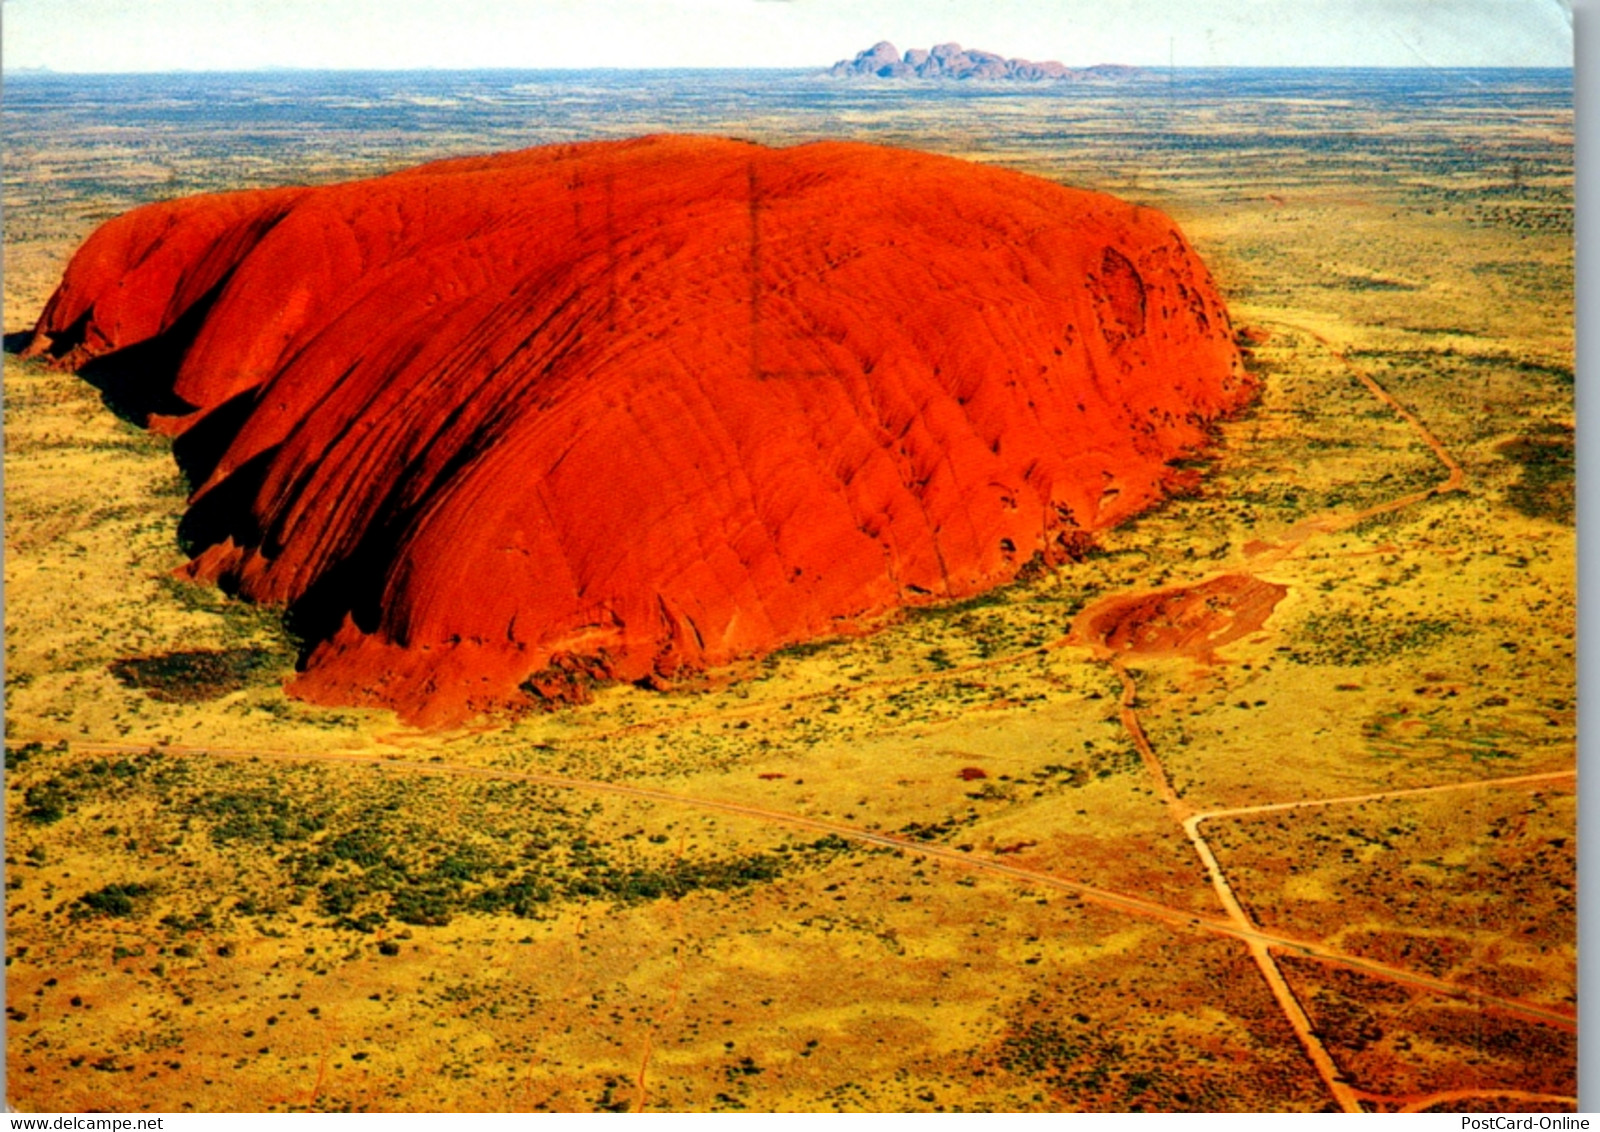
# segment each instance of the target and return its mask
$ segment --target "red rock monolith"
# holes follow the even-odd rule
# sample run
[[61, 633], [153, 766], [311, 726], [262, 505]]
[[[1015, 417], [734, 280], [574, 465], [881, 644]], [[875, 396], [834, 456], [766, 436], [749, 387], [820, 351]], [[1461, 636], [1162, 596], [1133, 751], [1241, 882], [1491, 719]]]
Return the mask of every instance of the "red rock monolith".
[[292, 692], [318, 702], [390, 706], [418, 725], [449, 724], [536, 696], [575, 698], [593, 681], [658, 679], [873, 625], [898, 607], [957, 599], [1010, 581], [1029, 561], [1050, 561], [1160, 498], [1173, 461], [1205, 443], [1209, 424], [1251, 396], [1224, 308], [1204, 267], [1163, 213], [1016, 173], [921, 153], [838, 142], [779, 149], [704, 137], [653, 137], [448, 161], [358, 183], [205, 196], [147, 206], [106, 223], [79, 250], [39, 322], [30, 350], [98, 380], [140, 419], [170, 435], [195, 488], [181, 530], [194, 572], [258, 601], [284, 603], [308, 646]]

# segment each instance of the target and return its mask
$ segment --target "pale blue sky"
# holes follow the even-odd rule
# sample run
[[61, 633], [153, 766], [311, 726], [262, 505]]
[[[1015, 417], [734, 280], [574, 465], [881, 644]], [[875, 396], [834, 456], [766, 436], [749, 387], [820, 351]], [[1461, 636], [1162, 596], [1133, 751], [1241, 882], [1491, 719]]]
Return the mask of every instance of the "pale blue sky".
[[1013, 56], [1085, 65], [1102, 62], [1165, 65], [1170, 57], [1180, 65], [1568, 66], [1572, 52], [1571, 0], [797, 0], [4, 0], [4, 66], [86, 71], [216, 70], [282, 66], [322, 68], [688, 66], [820, 67], [886, 38], [903, 49], [951, 40]]

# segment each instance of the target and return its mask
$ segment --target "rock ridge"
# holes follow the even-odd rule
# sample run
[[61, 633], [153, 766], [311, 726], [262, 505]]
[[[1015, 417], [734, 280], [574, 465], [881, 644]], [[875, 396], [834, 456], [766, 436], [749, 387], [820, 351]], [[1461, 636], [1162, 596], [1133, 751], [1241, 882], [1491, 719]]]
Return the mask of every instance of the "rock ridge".
[[1072, 68], [1055, 61], [1038, 62], [1017, 58], [1009, 58], [987, 51], [963, 48], [956, 42], [940, 44], [930, 49], [912, 48], [902, 55], [891, 42], [881, 41], [850, 59], [838, 61], [827, 73], [830, 77], [910, 80], [1111, 82], [1129, 80], [1143, 74], [1139, 68], [1113, 64], [1103, 64], [1085, 68]]

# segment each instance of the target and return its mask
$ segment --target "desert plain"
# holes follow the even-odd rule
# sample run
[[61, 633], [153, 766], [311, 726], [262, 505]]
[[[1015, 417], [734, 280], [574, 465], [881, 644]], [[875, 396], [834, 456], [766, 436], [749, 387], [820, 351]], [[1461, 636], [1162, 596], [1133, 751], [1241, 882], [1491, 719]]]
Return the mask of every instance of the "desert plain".
[[1223, 424], [1185, 489], [1064, 564], [972, 600], [914, 610], [872, 635], [808, 644], [659, 690], [606, 685], [582, 706], [511, 713], [447, 732], [409, 729], [384, 712], [314, 707], [283, 694], [300, 646], [279, 615], [178, 577], [186, 486], [164, 441], [119, 418], [94, 385], [7, 354], [5, 365], [7, 1080], [21, 1110], [1446, 1110], [1576, 1107], [1571, 72], [1199, 73], [1066, 93], [842, 86], [803, 75], [679, 78], [463, 76], [16, 79], [5, 112], [5, 332], [30, 328], [73, 251], [98, 223], [140, 202], [219, 188], [349, 179], [440, 155], [688, 128], [779, 144], [844, 135], [989, 161], [1161, 208], [1177, 220], [1216, 278], [1262, 390], [1254, 407]]

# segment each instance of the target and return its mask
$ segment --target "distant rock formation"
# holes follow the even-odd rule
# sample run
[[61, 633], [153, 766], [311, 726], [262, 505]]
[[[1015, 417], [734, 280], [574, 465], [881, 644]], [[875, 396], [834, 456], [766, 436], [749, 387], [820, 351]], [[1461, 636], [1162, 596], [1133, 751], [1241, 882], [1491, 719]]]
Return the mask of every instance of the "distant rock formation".
[[1142, 75], [1140, 68], [1109, 64], [1076, 69], [1055, 61], [1036, 62], [1017, 58], [1008, 59], [990, 52], [963, 48], [956, 42], [941, 44], [929, 49], [912, 48], [901, 55], [892, 43], [883, 41], [861, 52], [852, 60], [841, 60], [827, 72], [830, 77], [843, 78], [975, 80], [984, 81], [1123, 81]]
[[1252, 397], [1227, 314], [1204, 266], [1163, 213], [1017, 173], [905, 150], [838, 142], [779, 149], [707, 137], [656, 137], [458, 159], [357, 183], [208, 195], [146, 206], [103, 224], [77, 253], [38, 324], [29, 352], [97, 381], [133, 417], [169, 435], [195, 489], [180, 529], [194, 576], [287, 609], [307, 648], [291, 692], [319, 703], [389, 706], [417, 725], [453, 724], [486, 710], [584, 698], [595, 681], [662, 681], [804, 641], [870, 628], [897, 608], [963, 598], [1084, 552], [1093, 533], [1150, 507], [1184, 475], [1170, 463], [1207, 443], [1210, 424]]

